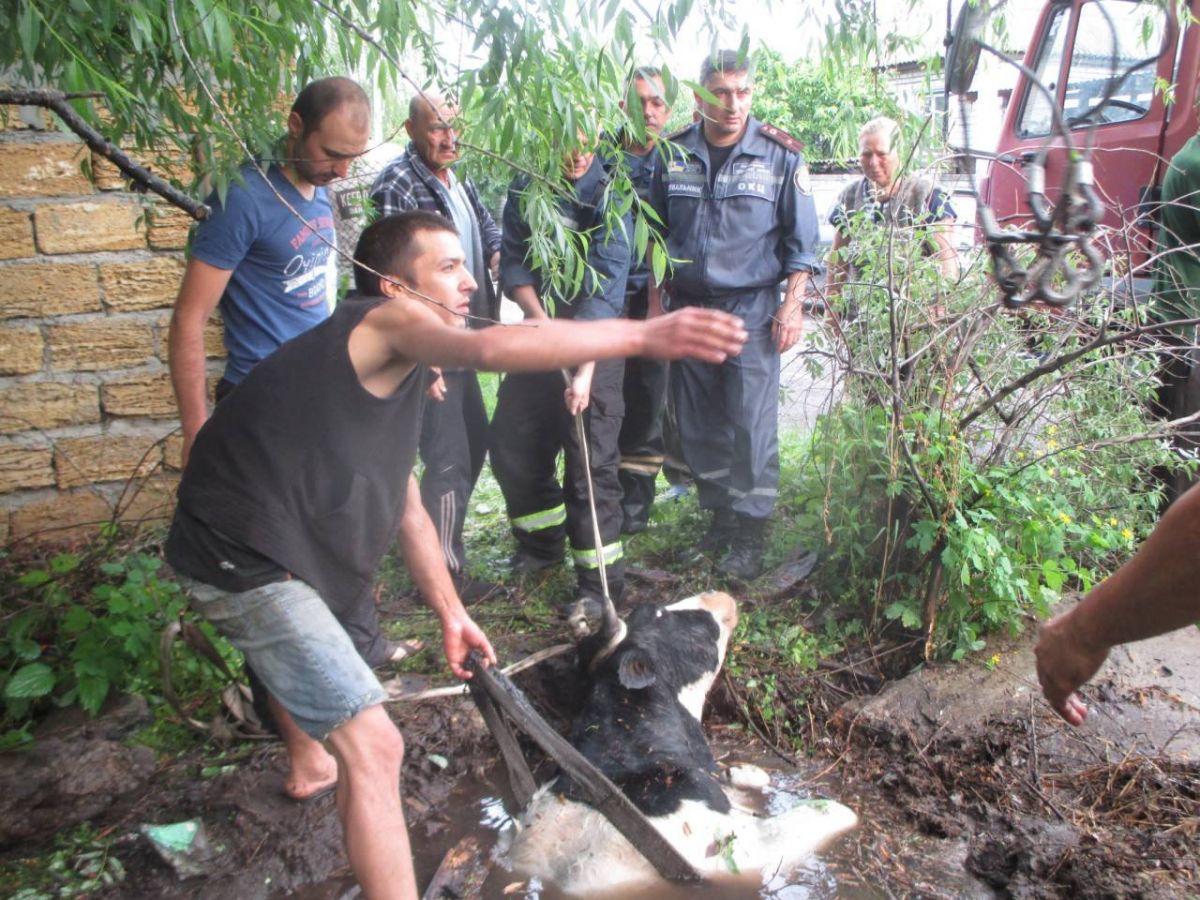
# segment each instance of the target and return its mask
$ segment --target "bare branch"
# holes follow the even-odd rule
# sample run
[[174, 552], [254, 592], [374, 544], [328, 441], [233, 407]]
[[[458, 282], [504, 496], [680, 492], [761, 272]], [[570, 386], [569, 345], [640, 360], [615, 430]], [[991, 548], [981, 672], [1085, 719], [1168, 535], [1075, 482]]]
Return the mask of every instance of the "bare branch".
[[95, 93], [67, 93], [51, 90], [0, 90], [0, 104], [43, 107], [51, 110], [95, 152], [109, 160], [136, 183], [157, 194], [198, 221], [206, 219], [212, 210], [206, 205], [196, 201], [134, 161], [79, 116], [69, 104], [68, 100], [103, 96]]

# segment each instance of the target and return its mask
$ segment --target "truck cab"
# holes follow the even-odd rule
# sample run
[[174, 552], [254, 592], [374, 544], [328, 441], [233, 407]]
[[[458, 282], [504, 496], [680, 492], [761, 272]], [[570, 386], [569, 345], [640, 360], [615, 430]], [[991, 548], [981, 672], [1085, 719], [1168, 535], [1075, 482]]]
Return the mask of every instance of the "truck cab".
[[[1152, 209], [1168, 161], [1197, 130], [1196, 104], [1200, 61], [1200, 24], [1178, 22], [1173, 6], [1130, 0], [1051, 0], [1045, 4], [1023, 63], [1047, 89], [1042, 92], [1027, 75], [1021, 73], [1008, 108], [996, 155], [979, 192], [1001, 224], [1022, 227], [1030, 220], [1024, 169], [1041, 147], [1049, 145], [1045, 174], [1047, 200], [1056, 201], [1068, 150], [1053, 117], [1055, 108], [1062, 111], [1063, 123], [1077, 149], [1090, 147], [1096, 191], [1105, 209], [1102, 225], [1109, 229], [1100, 243], [1109, 257], [1127, 257], [1135, 275], [1144, 275], [1153, 242]], [[1101, 110], [1095, 110], [1113, 74], [1132, 70]], [[1190, 18], [1200, 15], [1200, 0], [1189, 0]]]

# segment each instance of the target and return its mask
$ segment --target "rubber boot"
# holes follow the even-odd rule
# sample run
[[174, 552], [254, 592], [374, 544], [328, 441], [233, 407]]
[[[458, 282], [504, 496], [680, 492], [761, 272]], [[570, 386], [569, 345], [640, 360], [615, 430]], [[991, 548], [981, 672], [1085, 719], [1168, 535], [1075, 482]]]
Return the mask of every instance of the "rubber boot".
[[623, 469], [618, 472], [623, 493], [621, 506], [622, 512], [622, 522], [621, 533], [632, 535], [646, 530], [655, 494], [655, 478], [638, 472], [631, 472]]
[[766, 519], [738, 515], [730, 551], [717, 566], [718, 572], [730, 578], [740, 581], [750, 581], [758, 577], [763, 572], [763, 559]]
[[738, 526], [738, 517], [730, 508], [718, 508], [713, 511], [712, 516], [708, 529], [698, 542], [696, 546], [701, 553], [709, 553], [722, 550], [730, 545]]

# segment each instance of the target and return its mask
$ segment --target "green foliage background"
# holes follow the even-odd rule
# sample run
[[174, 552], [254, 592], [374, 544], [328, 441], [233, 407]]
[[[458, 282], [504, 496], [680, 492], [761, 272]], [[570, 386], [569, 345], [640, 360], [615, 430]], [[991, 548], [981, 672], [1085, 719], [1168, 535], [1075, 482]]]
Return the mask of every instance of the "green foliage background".
[[756, 57], [755, 86], [752, 108], [755, 116], [778, 127], [805, 143], [805, 158], [811, 167], [817, 161], [843, 162], [858, 159], [858, 129], [870, 118], [880, 115], [892, 117], [908, 128], [920, 124], [906, 121], [908, 117], [889, 90], [886, 74], [849, 61], [836, 68], [820, 60], [789, 63], [777, 52], [765, 49]]

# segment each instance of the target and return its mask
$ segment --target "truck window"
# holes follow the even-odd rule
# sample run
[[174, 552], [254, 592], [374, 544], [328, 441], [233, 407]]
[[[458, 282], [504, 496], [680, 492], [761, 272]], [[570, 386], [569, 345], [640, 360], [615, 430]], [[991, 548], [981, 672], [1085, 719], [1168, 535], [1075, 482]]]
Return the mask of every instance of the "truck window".
[[[1061, 71], [1065, 44], [1071, 10], [1070, 5], [1062, 5], [1055, 10], [1046, 30], [1046, 37], [1042, 43], [1034, 70], [1038, 81], [1046, 86], [1051, 95], [1056, 95], [1058, 77]], [[1017, 129], [1018, 136], [1024, 138], [1049, 134], [1053, 123], [1051, 102], [1041, 91], [1029, 85]]]
[[[1063, 99], [1064, 116], [1070, 128], [1080, 128], [1131, 121], [1145, 116], [1152, 103], [1156, 74], [1154, 65], [1142, 68], [1128, 77], [1101, 111], [1096, 111], [1114, 71], [1118, 76], [1135, 63], [1158, 54], [1166, 25], [1165, 11], [1155, 4], [1124, 0], [1097, 0], [1082, 4]], [[1061, 5], [1052, 13], [1034, 70], [1038, 80], [1056, 95], [1070, 21], [1070, 5]], [[1053, 124], [1050, 102], [1039, 90], [1029, 87], [1016, 133], [1021, 138], [1049, 135]]]
[[1063, 105], [1065, 117], [1071, 128], [1127, 122], [1145, 116], [1152, 105], [1157, 66], [1147, 66], [1129, 75], [1101, 111], [1096, 110], [1114, 73], [1119, 76], [1136, 63], [1159, 54], [1166, 24], [1164, 10], [1154, 4], [1130, 2], [1126, 0], [1101, 0], [1082, 5]]

